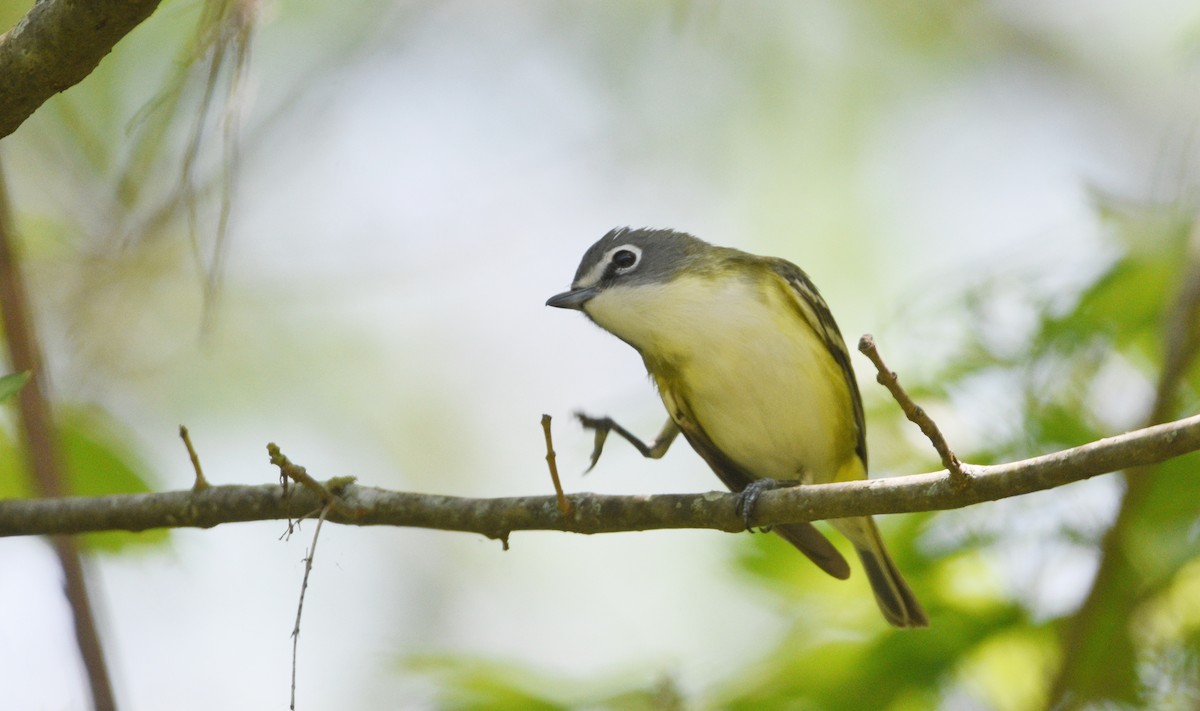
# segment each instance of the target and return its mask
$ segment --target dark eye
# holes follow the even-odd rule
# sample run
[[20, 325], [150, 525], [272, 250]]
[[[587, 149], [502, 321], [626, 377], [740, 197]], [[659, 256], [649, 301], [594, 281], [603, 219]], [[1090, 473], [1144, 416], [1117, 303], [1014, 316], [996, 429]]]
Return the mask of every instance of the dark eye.
[[638, 257], [634, 252], [630, 250], [623, 249], [617, 251], [612, 255], [611, 262], [620, 269], [626, 269], [630, 268], [636, 264]]

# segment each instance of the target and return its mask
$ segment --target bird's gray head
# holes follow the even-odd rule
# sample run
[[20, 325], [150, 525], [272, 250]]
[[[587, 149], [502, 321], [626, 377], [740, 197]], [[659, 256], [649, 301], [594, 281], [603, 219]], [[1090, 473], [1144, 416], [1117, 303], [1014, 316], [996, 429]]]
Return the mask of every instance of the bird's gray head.
[[705, 242], [685, 233], [668, 230], [618, 228], [611, 231], [591, 246], [583, 256], [569, 291], [553, 296], [546, 302], [549, 306], [582, 310], [586, 303], [601, 292], [614, 286], [634, 286], [669, 282], [680, 269], [694, 262], [704, 251], [714, 249]]

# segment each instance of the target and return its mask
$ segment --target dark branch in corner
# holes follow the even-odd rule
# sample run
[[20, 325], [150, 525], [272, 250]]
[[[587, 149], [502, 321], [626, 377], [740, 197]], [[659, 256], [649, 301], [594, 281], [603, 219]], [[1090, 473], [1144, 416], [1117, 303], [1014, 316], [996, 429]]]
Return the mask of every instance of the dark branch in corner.
[[[852, 516], [951, 509], [1047, 489], [1110, 472], [1165, 460], [1200, 450], [1200, 414], [1185, 419], [1120, 435], [1055, 453], [1003, 465], [985, 466], [965, 465], [966, 485], [957, 485], [946, 471], [883, 479], [807, 486], [763, 492], [751, 523], [757, 526]], [[646, 496], [570, 494], [571, 518], [562, 516], [555, 496], [478, 499], [399, 492], [348, 483], [340, 478], [322, 487], [342, 503], [329, 513], [328, 521], [353, 525], [392, 525], [472, 532], [503, 540], [512, 531], [543, 530], [595, 533], [676, 528], [704, 528], [731, 531], [745, 530], [745, 523], [736, 510], [734, 494], [716, 492]], [[225, 523], [287, 519], [311, 515], [327, 504], [317, 488], [225, 485], [202, 490], [100, 497], [0, 501], [0, 536], [10, 536], [179, 527], [210, 527]]]
[[76, 84], [92, 72], [118, 41], [149, 16], [160, 5], [160, 0], [91, 0], [84, 2], [61, 0], [39, 0], [16, 26], [0, 37], [0, 138], [13, 133], [37, 108], [54, 95]]

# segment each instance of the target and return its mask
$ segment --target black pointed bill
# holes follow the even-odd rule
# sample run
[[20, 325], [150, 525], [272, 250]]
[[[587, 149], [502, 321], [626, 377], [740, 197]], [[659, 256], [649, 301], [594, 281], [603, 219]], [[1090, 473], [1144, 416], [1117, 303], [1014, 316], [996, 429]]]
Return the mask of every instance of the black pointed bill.
[[587, 287], [573, 290], [558, 294], [547, 300], [546, 305], [553, 307], [570, 309], [581, 310], [588, 301], [599, 293], [599, 289], [595, 287]]

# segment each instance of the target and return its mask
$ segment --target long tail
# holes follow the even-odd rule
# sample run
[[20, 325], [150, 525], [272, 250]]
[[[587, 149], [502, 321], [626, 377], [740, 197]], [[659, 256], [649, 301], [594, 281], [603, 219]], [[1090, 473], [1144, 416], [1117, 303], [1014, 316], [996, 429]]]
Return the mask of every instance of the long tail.
[[888, 622], [897, 627], [906, 628], [928, 627], [929, 623], [927, 616], [886, 550], [874, 521], [869, 516], [830, 520], [831, 524], [849, 539], [858, 553], [880, 609]]
[[827, 538], [811, 523], [776, 525], [771, 529], [790, 543], [822, 569], [833, 577], [844, 580], [850, 576], [850, 567], [846, 560]]

